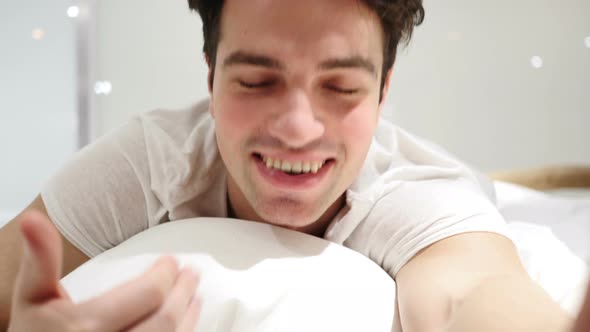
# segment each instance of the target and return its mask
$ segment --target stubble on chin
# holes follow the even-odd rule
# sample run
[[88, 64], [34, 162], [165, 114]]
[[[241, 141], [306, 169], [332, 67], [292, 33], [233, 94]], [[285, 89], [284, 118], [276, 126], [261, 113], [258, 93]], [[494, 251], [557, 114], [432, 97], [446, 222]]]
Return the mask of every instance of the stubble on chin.
[[292, 227], [301, 227], [312, 223], [315, 221], [315, 217], [309, 210], [309, 206], [306, 207], [304, 203], [299, 200], [289, 197], [278, 197], [263, 201], [257, 201], [255, 204], [255, 209], [258, 215], [266, 222], [270, 224], [291, 228]]

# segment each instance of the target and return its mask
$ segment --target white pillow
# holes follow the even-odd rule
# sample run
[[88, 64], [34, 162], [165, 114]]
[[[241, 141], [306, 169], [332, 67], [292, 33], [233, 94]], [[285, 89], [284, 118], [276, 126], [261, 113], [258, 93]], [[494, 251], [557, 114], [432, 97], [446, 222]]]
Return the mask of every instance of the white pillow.
[[200, 295], [203, 299], [203, 308], [197, 331], [238, 331], [242, 332], [289, 331], [390, 331], [393, 323], [395, 296], [395, 282], [378, 265], [359, 253], [319, 238], [269, 225], [239, 220], [214, 218], [199, 218], [167, 223], [141, 233], [112, 249], [89, 261], [61, 280], [74, 301], [78, 302], [100, 294], [142, 273], [162, 254], [173, 254], [182, 266], [190, 266], [201, 273]]

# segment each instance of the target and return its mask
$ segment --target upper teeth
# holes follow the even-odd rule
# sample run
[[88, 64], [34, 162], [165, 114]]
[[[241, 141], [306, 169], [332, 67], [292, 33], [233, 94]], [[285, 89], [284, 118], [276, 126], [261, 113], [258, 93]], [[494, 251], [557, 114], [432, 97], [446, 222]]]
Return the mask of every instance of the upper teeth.
[[264, 162], [269, 169], [276, 169], [280, 170], [284, 172], [299, 173], [307, 173], [311, 172], [316, 174], [320, 168], [325, 164], [325, 161], [317, 162], [319, 161], [298, 161], [294, 162], [282, 161], [277, 159], [273, 159], [269, 157], [263, 157]]

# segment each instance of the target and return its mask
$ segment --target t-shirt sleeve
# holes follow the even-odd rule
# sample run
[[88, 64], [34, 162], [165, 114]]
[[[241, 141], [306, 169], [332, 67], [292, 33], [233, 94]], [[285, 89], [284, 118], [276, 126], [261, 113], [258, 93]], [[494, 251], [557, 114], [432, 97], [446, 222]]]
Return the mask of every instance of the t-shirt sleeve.
[[457, 234], [469, 232], [492, 232], [508, 236], [506, 223], [494, 205], [482, 191], [477, 183], [464, 177], [455, 178], [438, 178], [399, 182], [388, 189], [374, 205], [369, 213], [355, 229], [344, 244], [361, 252], [379, 264], [394, 278], [402, 267], [421, 250], [438, 241]]
[[41, 191], [41, 195], [51, 219], [64, 237], [89, 257], [93, 257], [117, 245], [132, 236], [148, 228], [151, 222], [148, 209], [153, 209], [154, 200], [150, 195], [150, 179], [141, 119], [134, 119], [125, 125], [107, 134], [83, 149], [64, 165], [58, 173], [49, 180]]

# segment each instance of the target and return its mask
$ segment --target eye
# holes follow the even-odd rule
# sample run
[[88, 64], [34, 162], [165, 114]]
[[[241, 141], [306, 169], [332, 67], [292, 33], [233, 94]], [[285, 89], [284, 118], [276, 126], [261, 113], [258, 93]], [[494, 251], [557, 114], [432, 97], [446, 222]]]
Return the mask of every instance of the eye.
[[327, 90], [328, 89], [334, 92], [346, 95], [351, 95], [356, 93], [360, 90], [358, 89], [346, 89], [335, 86], [327, 86]]
[[271, 81], [251, 82], [240, 80], [238, 81], [240, 85], [240, 86], [249, 89], [259, 89], [269, 87], [273, 85], [274, 83], [275, 82]]

